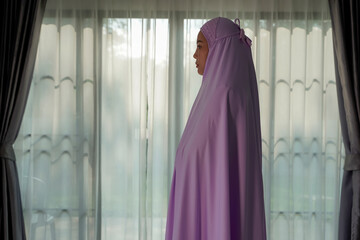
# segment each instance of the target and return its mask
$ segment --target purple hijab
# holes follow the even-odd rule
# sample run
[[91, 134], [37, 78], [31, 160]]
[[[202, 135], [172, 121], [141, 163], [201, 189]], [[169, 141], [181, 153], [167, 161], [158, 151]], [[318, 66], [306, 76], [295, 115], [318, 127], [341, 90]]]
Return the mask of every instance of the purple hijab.
[[252, 41], [245, 36], [243, 29], [229, 19], [219, 17], [209, 21], [202, 26], [201, 30], [208, 42], [209, 51], [206, 63], [201, 87], [193, 105], [181, 139], [177, 149], [169, 202], [166, 231], [166, 240], [266, 240], [266, 230], [263, 195], [261, 138], [259, 104], [256, 77], [250, 47]]

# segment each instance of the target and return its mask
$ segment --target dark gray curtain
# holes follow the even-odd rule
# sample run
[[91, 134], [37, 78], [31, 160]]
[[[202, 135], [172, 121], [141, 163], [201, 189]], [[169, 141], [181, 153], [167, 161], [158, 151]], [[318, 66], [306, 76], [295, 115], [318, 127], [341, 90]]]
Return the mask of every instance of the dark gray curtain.
[[359, 60], [360, 52], [360, 13], [359, 8], [360, 4], [360, 0], [329, 0], [330, 9], [332, 21], [336, 79], [338, 97], [339, 109], [343, 138], [346, 154], [342, 187], [339, 223], [339, 240], [360, 240], [360, 84], [359, 74], [360, 68], [360, 64]]
[[46, 0], [2, 0], [0, 4], [0, 17], [1, 21], [0, 28], [0, 181], [0, 240], [26, 240], [18, 177], [14, 151], [12, 146], [18, 134], [24, 112], [30, 86], [36, 55], [42, 19], [45, 8]]

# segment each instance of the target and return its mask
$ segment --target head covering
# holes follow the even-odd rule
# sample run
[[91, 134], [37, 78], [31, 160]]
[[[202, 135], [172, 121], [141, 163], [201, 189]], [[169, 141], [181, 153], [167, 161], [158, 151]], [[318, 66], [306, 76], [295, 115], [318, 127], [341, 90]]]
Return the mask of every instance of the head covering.
[[266, 235], [261, 162], [262, 158], [259, 105], [256, 77], [250, 48], [251, 40], [245, 36], [244, 31], [239, 25], [226, 18], [219, 17], [209, 21], [202, 26], [201, 31], [204, 35], [208, 43], [209, 49], [201, 86], [192, 108], [180, 142], [177, 149], [169, 202], [166, 232], [166, 240], [266, 240]]

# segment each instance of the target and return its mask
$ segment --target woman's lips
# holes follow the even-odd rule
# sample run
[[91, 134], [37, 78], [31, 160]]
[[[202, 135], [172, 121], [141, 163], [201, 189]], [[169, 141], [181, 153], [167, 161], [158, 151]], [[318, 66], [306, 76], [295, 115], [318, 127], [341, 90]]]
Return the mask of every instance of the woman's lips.
[[199, 66], [199, 64], [196, 64], [196, 68], [200, 67]]

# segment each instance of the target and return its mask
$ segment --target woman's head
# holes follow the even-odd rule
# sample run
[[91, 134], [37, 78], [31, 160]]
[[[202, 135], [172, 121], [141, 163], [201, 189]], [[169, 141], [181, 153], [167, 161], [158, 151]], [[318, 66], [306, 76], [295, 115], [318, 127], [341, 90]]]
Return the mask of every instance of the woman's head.
[[201, 28], [197, 38], [197, 48], [193, 56], [196, 60], [196, 65], [198, 69], [198, 73], [203, 76], [203, 80], [210, 78], [212, 82], [216, 79], [223, 82], [235, 81], [235, 78], [226, 78], [226, 73], [232, 73], [242, 70], [239, 68], [245, 68], [249, 64], [253, 65], [252, 60], [250, 47], [251, 45], [251, 40], [245, 35], [244, 30], [240, 28], [240, 22], [237, 18], [234, 22], [229, 19], [220, 17], [207, 21]]
[[205, 37], [201, 31], [199, 31], [197, 38], [197, 45], [196, 50], [193, 56], [196, 60], [196, 62], [195, 63], [198, 70], [199, 75], [203, 75], [205, 67], [205, 65], [209, 50], [207, 41]]

